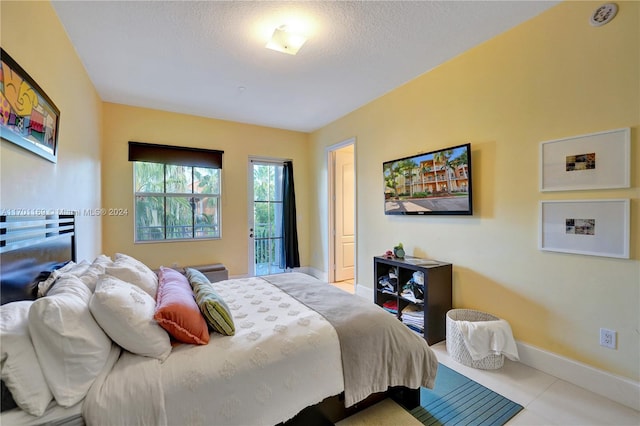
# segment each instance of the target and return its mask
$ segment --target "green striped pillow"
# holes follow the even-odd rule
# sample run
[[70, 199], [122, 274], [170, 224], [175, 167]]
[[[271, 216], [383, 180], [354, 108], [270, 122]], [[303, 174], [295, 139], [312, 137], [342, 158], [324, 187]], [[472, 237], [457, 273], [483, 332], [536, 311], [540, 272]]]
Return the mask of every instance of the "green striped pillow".
[[228, 307], [220, 295], [218, 295], [209, 281], [200, 271], [192, 268], [185, 268], [186, 275], [192, 287], [197, 304], [210, 327], [214, 330], [225, 335], [230, 336], [235, 334], [235, 328], [232, 316]]

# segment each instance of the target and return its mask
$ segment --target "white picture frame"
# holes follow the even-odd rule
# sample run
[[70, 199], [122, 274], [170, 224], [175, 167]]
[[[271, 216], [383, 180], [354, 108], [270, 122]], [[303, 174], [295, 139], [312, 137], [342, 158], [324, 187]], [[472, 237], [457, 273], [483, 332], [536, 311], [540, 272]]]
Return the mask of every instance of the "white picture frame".
[[541, 142], [540, 147], [540, 192], [555, 191], [624, 188], [630, 188], [630, 128], [622, 128], [606, 131]]
[[630, 199], [596, 199], [594, 200], [549, 200], [540, 202], [539, 223], [539, 239], [538, 246], [540, 250], [547, 251], [629, 259], [630, 223]]

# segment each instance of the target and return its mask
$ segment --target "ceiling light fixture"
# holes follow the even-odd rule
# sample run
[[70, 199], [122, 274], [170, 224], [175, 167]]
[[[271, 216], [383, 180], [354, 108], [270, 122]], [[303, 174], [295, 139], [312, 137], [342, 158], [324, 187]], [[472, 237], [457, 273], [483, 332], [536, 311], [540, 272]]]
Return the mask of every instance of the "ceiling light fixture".
[[289, 30], [288, 26], [282, 25], [275, 29], [271, 38], [265, 47], [270, 49], [289, 54], [295, 55], [306, 41], [306, 39], [303, 35], [295, 33]]

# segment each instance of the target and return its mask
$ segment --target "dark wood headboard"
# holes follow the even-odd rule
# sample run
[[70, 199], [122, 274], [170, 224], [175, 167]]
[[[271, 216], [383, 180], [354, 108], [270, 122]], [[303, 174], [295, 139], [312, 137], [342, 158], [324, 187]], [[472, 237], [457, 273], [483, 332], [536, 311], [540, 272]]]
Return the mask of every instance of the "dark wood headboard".
[[63, 215], [25, 216], [0, 216], [0, 296], [2, 304], [18, 300], [24, 300], [33, 299], [33, 288], [35, 280], [44, 272], [49, 272], [71, 260], [76, 261], [75, 231], [75, 216], [71, 214]]

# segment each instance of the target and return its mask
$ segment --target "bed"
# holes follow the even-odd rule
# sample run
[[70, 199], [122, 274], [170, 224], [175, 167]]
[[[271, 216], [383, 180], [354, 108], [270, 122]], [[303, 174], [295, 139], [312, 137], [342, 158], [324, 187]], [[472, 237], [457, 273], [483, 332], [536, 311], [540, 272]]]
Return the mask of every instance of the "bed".
[[[122, 275], [122, 268], [147, 274], [150, 270], [124, 254], [115, 254], [113, 259], [103, 255], [89, 261], [75, 262], [75, 223], [73, 215], [52, 215], [44, 217], [0, 217], [0, 250], [2, 297], [2, 380], [19, 406], [2, 412], [1, 424], [186, 424], [257, 425], [295, 424], [301, 413], [310, 413], [332, 423], [389, 395], [409, 408], [419, 403], [419, 387], [433, 387], [437, 368], [437, 360], [427, 343], [378, 306], [301, 273], [293, 273], [201, 283], [196, 270], [177, 271], [166, 267], [157, 274], [158, 288], [147, 288], [129, 275]], [[215, 318], [200, 304], [200, 319], [184, 320], [194, 312], [170, 311], [161, 317], [172, 282], [189, 282], [189, 298], [199, 304], [203, 288], [215, 296]], [[133, 306], [145, 305], [142, 301], [153, 300], [156, 322], [126, 311], [127, 302], [118, 299], [118, 310], [105, 312], [115, 295], [130, 294]], [[73, 299], [71, 313], [59, 314], [59, 306], [67, 297]], [[195, 343], [176, 342], [179, 333], [186, 333]], [[33, 355], [16, 357], [20, 344]], [[164, 320], [171, 322], [173, 328], [165, 327]]]

